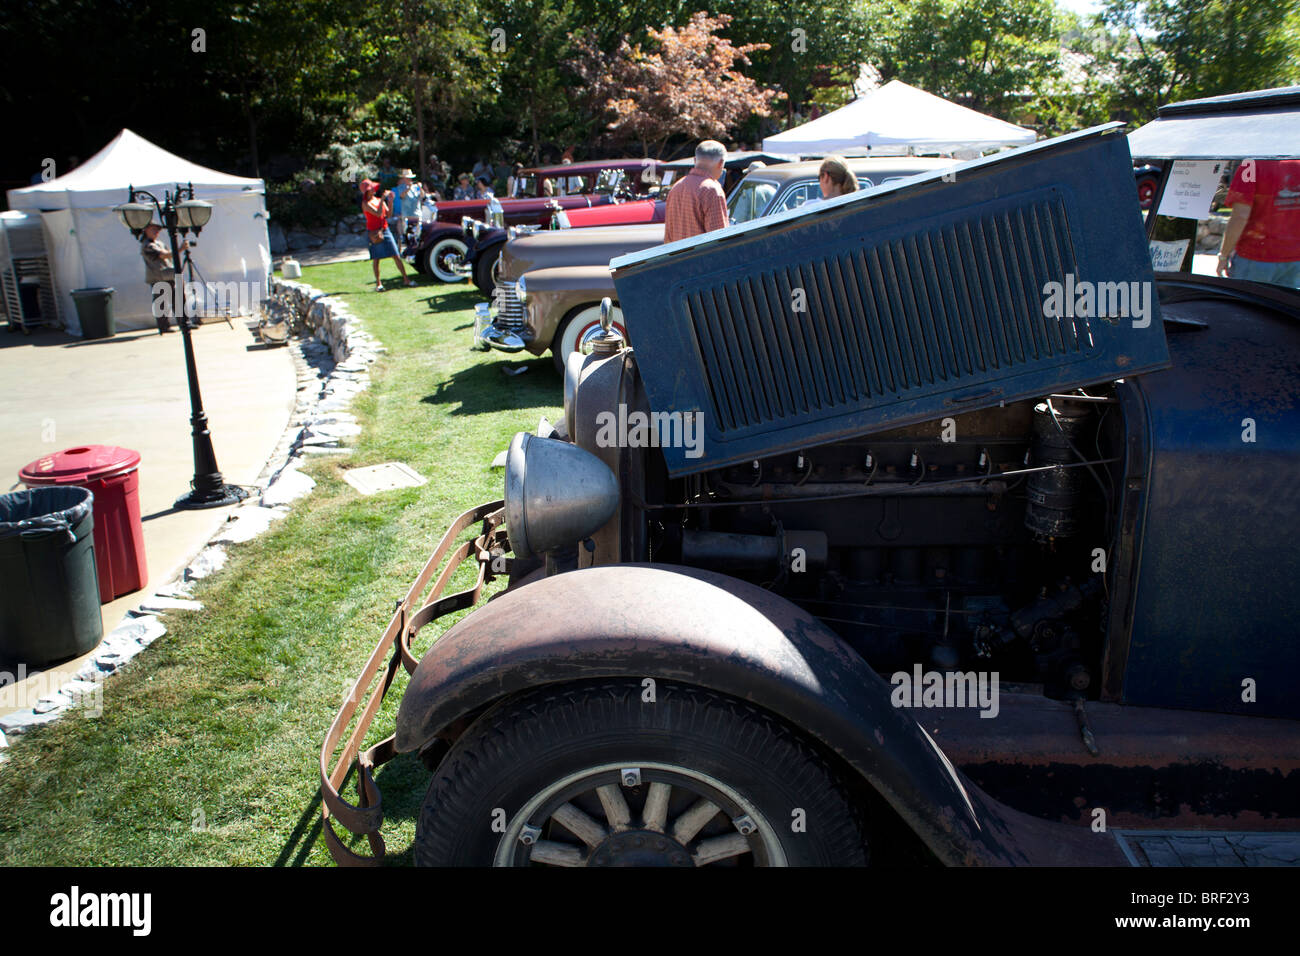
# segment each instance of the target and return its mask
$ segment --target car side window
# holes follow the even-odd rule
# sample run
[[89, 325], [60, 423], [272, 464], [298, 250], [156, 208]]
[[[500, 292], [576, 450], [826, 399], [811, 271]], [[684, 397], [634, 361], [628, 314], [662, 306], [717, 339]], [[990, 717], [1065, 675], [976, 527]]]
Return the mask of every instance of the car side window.
[[781, 200], [778, 208], [773, 212], [781, 212], [800, 207], [815, 196], [821, 196], [819, 184], [814, 181], [799, 184], [788, 191]]
[[751, 180], [741, 183], [731, 194], [728, 199], [729, 218], [733, 224], [747, 222], [763, 214], [764, 210], [777, 190], [772, 183]]

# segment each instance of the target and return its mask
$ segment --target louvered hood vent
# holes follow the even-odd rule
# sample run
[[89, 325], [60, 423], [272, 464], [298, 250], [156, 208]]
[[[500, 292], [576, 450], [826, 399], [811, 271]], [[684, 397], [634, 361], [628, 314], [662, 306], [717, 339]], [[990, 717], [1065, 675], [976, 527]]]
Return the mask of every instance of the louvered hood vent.
[[682, 475], [1066, 388], [1124, 377], [1169, 364], [1125, 138], [1109, 127], [1044, 142], [1033, 147], [752, 223], [613, 260], [619, 300], [654, 412], [702, 412], [703, 441], [689, 449], [664, 447], [671, 475]]

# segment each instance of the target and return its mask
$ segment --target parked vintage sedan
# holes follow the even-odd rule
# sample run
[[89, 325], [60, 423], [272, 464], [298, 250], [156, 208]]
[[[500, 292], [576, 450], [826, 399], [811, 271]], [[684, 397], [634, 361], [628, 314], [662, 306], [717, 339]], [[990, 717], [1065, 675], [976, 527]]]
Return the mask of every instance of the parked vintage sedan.
[[[864, 193], [615, 259], [612, 269], [635, 346], [608, 331], [567, 362], [563, 426], [515, 436], [507, 457], [503, 499], [468, 509], [446, 533], [398, 609], [332, 724], [320, 752], [325, 840], [339, 863], [373, 863], [383, 852], [377, 767], [398, 754], [418, 754], [433, 776], [415, 828], [414, 861], [424, 865], [572, 866], [975, 865], [1123, 865], [1141, 861], [1142, 830], [1300, 830], [1300, 645], [1294, 638], [1300, 615], [1300, 508], [1293, 487], [1300, 465], [1300, 293], [1231, 279], [1153, 272], [1126, 139], [1114, 123]], [[1263, 158], [1297, 153], [1278, 138], [1300, 118], [1300, 91], [1227, 99], [1166, 112], [1133, 138], [1158, 157], [1170, 143]], [[361, 752], [369, 725], [401, 669], [410, 673], [391, 736]], [[495, 577], [508, 586], [441, 634], [418, 659], [412, 645], [422, 627], [475, 604]], [[468, 590], [445, 593], [458, 568], [477, 570]], [[339, 794], [355, 765], [360, 806]], [[337, 835], [336, 822], [369, 839], [370, 851]]]
[[[606, 295], [614, 299], [614, 329], [624, 330], [616, 290], [607, 266], [612, 248], [620, 254], [661, 244], [663, 240], [662, 218], [654, 224], [628, 227], [625, 234], [592, 229], [539, 233], [520, 237], [506, 244], [496, 269], [501, 291], [493, 297], [498, 307], [478, 336], [479, 346], [541, 354], [550, 349], [557, 371], [562, 371], [568, 353], [585, 350], [599, 328], [599, 304]], [[797, 208], [821, 192], [818, 183], [819, 160], [770, 166], [747, 175], [730, 194], [728, 204], [733, 224]], [[949, 169], [955, 161], [933, 157], [855, 158], [848, 161], [864, 190], [926, 172]], [[521, 301], [521, 291], [530, 301]]]
[[413, 224], [405, 239], [403, 255], [420, 271], [447, 283], [465, 278], [463, 266], [469, 247], [464, 235], [465, 220], [479, 220], [501, 228], [511, 225], [548, 227], [555, 212], [601, 205], [643, 196], [658, 187], [660, 162], [656, 160], [625, 158], [529, 168], [517, 178], [514, 195], [505, 199], [445, 201], [436, 205], [427, 221]]
[[[471, 279], [484, 294], [491, 297], [496, 287], [501, 254], [507, 241], [542, 228], [536, 225], [493, 226], [483, 221], [467, 218], [463, 222], [463, 230], [468, 249], [458, 272]], [[556, 209], [550, 221], [550, 229], [586, 228], [593, 226], [663, 223], [666, 202], [663, 198], [623, 199], [615, 196], [615, 201], [583, 208]]]

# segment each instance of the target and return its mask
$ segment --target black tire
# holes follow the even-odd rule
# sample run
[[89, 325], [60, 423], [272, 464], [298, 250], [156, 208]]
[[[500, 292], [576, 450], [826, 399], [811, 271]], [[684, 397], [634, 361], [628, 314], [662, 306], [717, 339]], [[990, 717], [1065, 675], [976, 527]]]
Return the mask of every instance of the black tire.
[[[745, 812], [760, 825], [748, 839], [753, 849], [733, 855], [726, 864], [781, 862], [798, 866], [864, 865], [869, 859], [861, 809], [831, 765], [793, 729], [753, 705], [700, 688], [657, 681], [654, 703], [643, 702], [640, 679], [571, 684], [540, 689], [502, 702], [481, 716], [458, 740], [435, 772], [420, 814], [414, 848], [417, 866], [467, 866], [536, 863], [523, 832], [531, 820], [543, 828], [536, 847], [564, 838], [586, 857], [578, 865], [608, 863], [615, 827], [607, 827], [604, 842], [580, 844], [574, 835], [550, 818], [554, 805], [579, 805], [589, 780], [620, 783], [621, 768], [647, 767], [644, 786], [623, 790], [635, 824], [623, 837], [647, 834], [648, 803], [646, 794], [657, 768], [665, 773], [677, 769], [723, 788], [711, 792], [680, 784], [672, 792], [679, 808], [666, 812], [680, 822], [683, 807], [702, 795], [722, 809], [698, 835], [679, 844], [670, 838], [673, 865], [688, 865], [704, 840], [719, 833], [734, 842]], [[672, 823], [655, 831], [674, 835]]]
[[474, 268], [474, 281], [477, 287], [490, 299], [495, 289], [495, 268], [501, 254], [501, 246], [498, 245], [477, 257]]

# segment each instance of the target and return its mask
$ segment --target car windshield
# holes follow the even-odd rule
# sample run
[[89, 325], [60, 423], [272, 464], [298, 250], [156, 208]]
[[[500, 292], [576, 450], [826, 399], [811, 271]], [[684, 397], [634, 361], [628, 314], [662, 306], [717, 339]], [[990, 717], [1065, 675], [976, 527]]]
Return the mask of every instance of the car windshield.
[[511, 197], [534, 197], [537, 193], [537, 177], [533, 175], [520, 175], [515, 178], [514, 190]]
[[597, 178], [593, 191], [598, 194], [612, 194], [617, 192], [625, 177], [625, 171], [618, 168], [602, 169]]
[[749, 179], [738, 186], [732, 193], [728, 200], [729, 217], [732, 223], [744, 223], [759, 217], [767, 207], [777, 190], [776, 184], [764, 181]]
[[1181, 271], [1300, 288], [1300, 159], [1274, 160], [1178, 160], [1171, 162], [1167, 182], [1155, 209], [1146, 214], [1156, 218], [1149, 225], [1149, 249], [1155, 271]]

